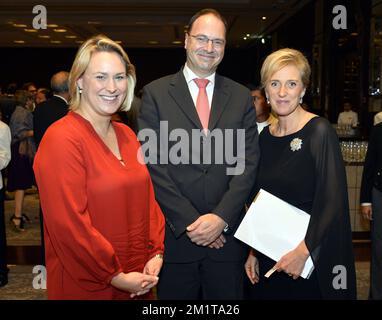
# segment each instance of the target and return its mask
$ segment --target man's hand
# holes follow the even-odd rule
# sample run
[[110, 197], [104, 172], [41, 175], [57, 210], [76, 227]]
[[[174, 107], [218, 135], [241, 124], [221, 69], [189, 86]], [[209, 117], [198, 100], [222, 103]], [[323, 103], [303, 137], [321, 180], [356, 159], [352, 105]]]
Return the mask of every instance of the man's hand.
[[198, 245], [205, 246], [209, 245], [217, 239], [221, 235], [224, 228], [226, 224], [224, 220], [217, 215], [213, 213], [209, 213], [201, 216], [195, 221], [187, 227], [187, 234], [191, 241]]
[[209, 245], [209, 248], [212, 248], [219, 249], [223, 247], [226, 241], [226, 240], [223, 234], [221, 234], [216, 240]]
[[364, 205], [366, 206], [361, 206], [361, 213], [364, 218], [370, 220], [372, 220], [372, 206], [370, 205]]

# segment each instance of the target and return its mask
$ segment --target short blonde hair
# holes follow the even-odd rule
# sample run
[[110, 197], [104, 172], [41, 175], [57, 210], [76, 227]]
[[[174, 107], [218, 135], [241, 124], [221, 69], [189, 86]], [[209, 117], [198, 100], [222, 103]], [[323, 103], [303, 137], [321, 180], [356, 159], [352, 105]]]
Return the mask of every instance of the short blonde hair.
[[311, 72], [310, 66], [305, 56], [299, 51], [294, 49], [289, 48], [285, 48], [276, 51], [269, 55], [268, 55], [263, 64], [261, 70], [261, 79], [262, 87], [265, 88], [268, 82], [271, 78], [273, 74], [280, 70], [288, 65], [295, 65], [299, 71], [301, 76], [302, 83], [305, 88], [309, 85], [309, 81]]
[[127, 54], [121, 46], [109, 38], [103, 35], [98, 35], [89, 39], [82, 44], [77, 53], [69, 75], [69, 92], [71, 97], [70, 102], [70, 109], [75, 110], [79, 108], [81, 97], [77, 83], [77, 81], [85, 72], [89, 64], [91, 57], [94, 52], [115, 52], [121, 57], [124, 62], [126, 67], [127, 83], [127, 94], [125, 100], [124, 100], [120, 109], [122, 111], [127, 111], [130, 109], [132, 101], [134, 97], [134, 90], [136, 83], [135, 67], [131, 63]]

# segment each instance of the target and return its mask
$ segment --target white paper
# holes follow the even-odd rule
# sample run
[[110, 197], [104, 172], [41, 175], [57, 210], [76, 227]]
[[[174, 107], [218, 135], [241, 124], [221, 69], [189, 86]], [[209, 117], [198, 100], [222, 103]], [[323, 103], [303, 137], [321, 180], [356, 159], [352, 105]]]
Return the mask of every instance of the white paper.
[[[254, 201], [251, 205], [236, 232], [234, 236], [245, 243], [264, 254], [276, 262], [284, 255], [295, 248], [305, 237], [310, 218], [309, 214], [293, 206], [264, 190], [261, 188]], [[305, 278], [309, 277], [314, 268], [313, 262], [310, 255], [305, 264], [301, 277]]]

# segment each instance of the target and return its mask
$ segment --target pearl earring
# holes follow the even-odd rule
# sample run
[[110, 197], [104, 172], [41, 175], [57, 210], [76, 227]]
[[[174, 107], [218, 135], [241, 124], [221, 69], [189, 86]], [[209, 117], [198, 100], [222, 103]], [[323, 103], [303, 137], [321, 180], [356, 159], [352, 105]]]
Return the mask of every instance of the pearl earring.
[[82, 88], [78, 88], [79, 92], [79, 94], [82, 94]]

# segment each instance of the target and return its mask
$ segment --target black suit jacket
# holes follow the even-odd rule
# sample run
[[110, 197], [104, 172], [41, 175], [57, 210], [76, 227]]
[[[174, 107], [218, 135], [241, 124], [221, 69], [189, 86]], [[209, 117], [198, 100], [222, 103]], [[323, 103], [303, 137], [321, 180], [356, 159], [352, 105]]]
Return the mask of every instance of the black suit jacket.
[[374, 187], [380, 191], [382, 191], [382, 122], [373, 127], [370, 137], [369, 141], [368, 148], [365, 160], [363, 173], [362, 178], [360, 201], [361, 203], [368, 202], [372, 202], [372, 188]]
[[52, 98], [37, 105], [33, 115], [34, 137], [36, 144], [37, 149], [45, 132], [50, 125], [54, 122], [66, 115], [68, 111], [68, 106], [63, 99], [58, 97], [54, 96]]
[[[155, 189], [156, 197], [166, 217], [165, 262], [190, 262], [198, 260], [208, 255], [216, 261], [238, 261], [246, 256], [247, 248], [238, 240], [233, 235], [244, 214], [244, 205], [255, 182], [256, 170], [259, 158], [258, 137], [255, 113], [249, 91], [243, 86], [227, 78], [216, 75], [209, 125], [209, 129], [233, 129], [233, 149], [237, 150], [237, 129], [245, 129], [245, 141], [239, 142], [239, 146], [245, 148], [245, 155], [242, 160], [245, 164], [244, 172], [239, 175], [227, 175], [227, 168], [233, 167], [224, 159], [220, 165], [216, 159], [216, 152], [212, 152], [210, 164], [199, 163], [192, 161], [192, 157], [200, 159], [205, 153], [203, 147], [215, 149], [214, 140], [201, 139], [195, 143], [200, 148], [201, 152], [191, 152], [192, 142], [190, 138], [188, 147], [190, 164], [160, 164], [160, 158], [166, 156], [180, 146], [179, 141], [168, 141], [168, 148], [161, 146], [155, 156], [158, 164], [148, 164]], [[160, 137], [160, 121], [167, 121], [168, 131], [181, 128], [191, 138], [193, 129], [203, 129], [182, 71], [157, 80], [144, 87], [141, 107], [138, 122], [140, 132], [138, 136], [142, 143], [142, 150], [145, 150], [145, 129], [150, 128]], [[191, 242], [186, 233], [186, 227], [196, 220], [199, 216], [211, 212], [217, 214], [228, 223], [230, 230], [226, 236], [227, 242], [220, 250], [199, 246]], [[222, 151], [222, 145], [216, 147], [217, 153]], [[227, 150], [227, 143], [232, 140], [224, 138]], [[162, 124], [162, 137], [166, 129]]]

